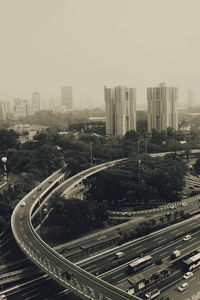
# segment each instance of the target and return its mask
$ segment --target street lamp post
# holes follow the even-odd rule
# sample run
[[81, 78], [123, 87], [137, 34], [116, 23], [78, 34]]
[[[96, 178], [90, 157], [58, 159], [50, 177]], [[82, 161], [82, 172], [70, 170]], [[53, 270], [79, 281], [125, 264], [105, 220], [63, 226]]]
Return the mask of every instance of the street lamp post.
[[39, 211], [40, 225], [40, 235], [42, 239], [42, 216], [41, 207], [41, 203], [40, 194], [39, 196]]
[[141, 175], [140, 172], [140, 168], [141, 160], [139, 158], [138, 163], [138, 181], [140, 185], [140, 181], [141, 177], [140, 179]]
[[140, 144], [140, 140], [138, 140], [137, 143], [137, 155], [139, 160], [140, 149], [139, 146], [140, 148], [139, 142]]
[[148, 133], [146, 133], [145, 138], [145, 153], [148, 153]]
[[188, 166], [189, 170], [188, 175], [189, 173], [188, 184], [188, 195], [189, 197], [190, 189], [190, 172], [192, 168], [192, 165], [190, 165]]
[[139, 145], [140, 141], [139, 139], [137, 143], [138, 147], [137, 149], [138, 161], [138, 181], [140, 185], [140, 179], [141, 175], [140, 172], [140, 168], [141, 160], [139, 159], [140, 151], [140, 147], [139, 149], [140, 143]]
[[7, 157], [2, 157], [2, 161], [4, 166], [4, 178], [6, 182], [8, 178], [7, 173], [7, 166], [6, 165], [7, 161]]
[[39, 210], [39, 215], [40, 229], [40, 235], [42, 238], [42, 218], [41, 203], [41, 199], [39, 193], [40, 189], [41, 191], [40, 185], [38, 185], [37, 190], [38, 194], [38, 198]]
[[90, 142], [90, 163], [92, 167], [93, 163], [93, 150], [92, 146], [93, 146], [92, 142]]

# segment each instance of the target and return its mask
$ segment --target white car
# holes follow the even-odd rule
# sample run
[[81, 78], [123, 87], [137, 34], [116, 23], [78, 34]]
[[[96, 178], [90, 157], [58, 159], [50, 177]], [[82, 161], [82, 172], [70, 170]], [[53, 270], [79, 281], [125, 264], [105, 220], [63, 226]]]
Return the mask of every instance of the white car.
[[170, 206], [171, 211], [172, 210], [177, 208], [176, 207], [172, 205], [173, 206]]
[[115, 253], [115, 258], [118, 259], [119, 259], [126, 256], [126, 254], [124, 252], [120, 251]]
[[21, 202], [20, 206], [23, 207], [25, 207], [26, 203], [25, 202]]
[[186, 207], [188, 204], [186, 202], [182, 202], [182, 207]]
[[184, 235], [183, 241], [187, 241], [191, 239], [193, 237], [189, 234], [185, 236]]
[[193, 277], [194, 274], [192, 272], [188, 272], [184, 274], [183, 277], [184, 279], [188, 279], [192, 277]]
[[185, 283], [182, 283], [181, 286], [178, 287], [178, 290], [181, 292], [186, 291], [184, 290], [188, 289], [189, 285], [186, 281]]

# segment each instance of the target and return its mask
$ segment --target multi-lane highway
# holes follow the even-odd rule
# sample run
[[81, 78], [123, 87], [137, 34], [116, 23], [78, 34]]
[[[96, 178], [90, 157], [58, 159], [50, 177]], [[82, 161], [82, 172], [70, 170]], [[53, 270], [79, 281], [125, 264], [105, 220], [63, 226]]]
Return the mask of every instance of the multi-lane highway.
[[[13, 213], [11, 222], [12, 224], [12, 229], [17, 242], [26, 254], [41, 268], [58, 282], [84, 299], [90, 298], [93, 299], [110, 299], [117, 300], [138, 299], [138, 297], [133, 297], [122, 291], [103, 281], [99, 278], [97, 279], [88, 272], [84, 271], [61, 256], [48, 246], [36, 233], [31, 223], [31, 214], [38, 200], [32, 198], [33, 192], [31, 192], [18, 204]], [[88, 175], [113, 164], [113, 161], [93, 168], [82, 173], [82, 177]], [[80, 174], [69, 180], [69, 187], [74, 184], [80, 179]], [[44, 186], [45, 182], [40, 184], [40, 188], [44, 192]], [[48, 178], [46, 182], [49, 182]]]
[[[151, 234], [147, 236], [125, 244], [118, 248], [106, 251], [104, 254], [100, 253], [94, 257], [85, 260], [79, 263], [79, 265], [90, 273], [97, 273], [101, 274], [107, 266], [114, 267], [120, 262], [122, 265], [101, 275], [103, 279], [114, 285], [118, 285], [126, 280], [131, 276], [127, 274], [126, 269], [127, 263], [125, 263], [124, 259], [116, 260], [115, 256], [115, 252], [120, 250], [126, 253], [126, 258], [128, 261], [136, 257], [138, 257], [142, 254], [149, 253], [154, 257], [154, 261], [161, 257], [164, 262], [169, 259], [169, 257], [173, 250], [178, 249], [184, 253], [200, 246], [199, 242], [200, 232], [195, 232], [198, 228], [199, 221], [200, 217], [198, 216], [193, 217], [193, 218], [172, 226]], [[48, 285], [47, 277], [43, 277], [37, 286], [35, 281], [30, 286], [26, 286], [21, 290], [13, 290], [8, 294], [10, 295], [9, 299], [27, 299], [27, 291], [33, 291], [36, 295], [40, 293], [41, 296], [35, 299], [41, 299], [45, 296], [48, 299], [48, 293], [40, 292], [42, 285], [44, 286]], [[182, 236], [193, 231], [191, 240], [187, 242], [183, 241]], [[56, 293], [58, 289], [54, 288], [54, 293]], [[34, 298], [32, 294], [30, 296]]]
[[[145, 237], [140, 238], [116, 248], [117, 249], [107, 250], [105, 254], [100, 254], [95, 257], [90, 258], [79, 264], [87, 270], [93, 273], [97, 273], [101, 274], [105, 267], [109, 266], [111, 270], [107, 275], [103, 275], [103, 279], [113, 284], [118, 284], [122, 280], [127, 277], [126, 268], [127, 264], [129, 263], [124, 261], [130, 261], [137, 257], [143, 256], [147, 253], [153, 253], [155, 250], [155, 259], [164, 259], [167, 254], [169, 257], [172, 251], [180, 247], [187, 250], [186, 245], [189, 245], [189, 249], [190, 248], [194, 247], [194, 242], [196, 243], [200, 234], [200, 217], [198, 214], [197, 216], [156, 232], [152, 233]], [[195, 232], [192, 234], [193, 238], [186, 244], [182, 239], [185, 234]], [[123, 251], [127, 256], [116, 261], [115, 252]], [[121, 266], [114, 270], [112, 269], [112, 265], [114, 268], [119, 261], [124, 262], [124, 266], [125, 267]]]
[[[15, 209], [15, 213], [12, 218], [12, 226], [17, 242], [31, 259], [51, 276], [64, 286], [69, 288], [76, 294], [80, 295], [83, 299], [87, 299], [89, 297], [92, 299], [111, 299], [115, 300], [120, 299], [137, 299], [137, 297], [133, 297], [116, 289], [111, 285], [106, 283], [100, 279], [96, 279], [87, 272], [83, 271], [76, 266], [65, 260], [46, 245], [39, 237], [34, 230], [30, 221], [31, 219], [31, 213], [35, 204], [37, 203], [37, 200], [32, 201], [32, 193], [23, 199]], [[48, 188], [48, 183], [45, 187], [46, 181], [41, 186], [42, 190]], [[69, 187], [73, 186], [73, 181], [71, 181]], [[87, 170], [85, 177], [90, 173]], [[146, 251], [144, 246], [142, 253]], [[96, 172], [98, 168], [94, 171]], [[20, 226], [16, 226], [20, 224]]]

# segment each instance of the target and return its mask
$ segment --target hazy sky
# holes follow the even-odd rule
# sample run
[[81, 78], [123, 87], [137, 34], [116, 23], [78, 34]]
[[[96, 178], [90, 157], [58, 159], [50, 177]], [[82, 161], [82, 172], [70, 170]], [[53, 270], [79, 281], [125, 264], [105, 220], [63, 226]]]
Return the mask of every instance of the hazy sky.
[[196, 94], [196, 102], [200, 100], [200, 0], [0, 0], [0, 99], [12, 99], [17, 96], [30, 99], [33, 91], [39, 91], [42, 98], [46, 99], [60, 95], [60, 87], [66, 85], [72, 85], [74, 90], [75, 98], [78, 101], [86, 96], [96, 101], [97, 105], [104, 103], [103, 86], [124, 85], [137, 88], [138, 104], [146, 101], [146, 86], [155, 86], [163, 81], [170, 85], [179, 87], [179, 101], [185, 101], [187, 88], [194, 89]]

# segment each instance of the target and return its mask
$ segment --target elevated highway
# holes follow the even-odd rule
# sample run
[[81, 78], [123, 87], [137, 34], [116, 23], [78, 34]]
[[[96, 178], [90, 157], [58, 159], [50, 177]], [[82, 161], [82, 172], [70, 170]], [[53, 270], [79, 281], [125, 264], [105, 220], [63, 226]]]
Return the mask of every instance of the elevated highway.
[[[37, 187], [29, 193], [18, 203], [13, 212], [11, 220], [11, 225], [14, 236], [18, 244], [28, 257], [52, 278], [66, 288], [83, 299], [98, 300], [125, 300], [132, 299], [139, 300], [140, 298], [136, 296], [127, 294], [127, 293], [96, 277], [72, 263], [59, 254], [45, 243], [37, 233], [32, 223], [32, 215], [37, 213], [40, 207], [42, 197], [51, 193], [54, 187], [59, 185], [62, 183], [63, 191], [67, 189], [70, 190], [85, 178], [91, 175], [115, 164], [117, 161], [102, 164], [81, 172], [64, 182], [64, 174], [60, 171], [56, 172], [40, 184], [41, 192]], [[163, 156], [163, 152], [161, 155], [156, 154], [153, 156]], [[35, 199], [35, 193], [37, 193], [37, 197]]]
[[[139, 300], [140, 298], [130, 295], [106, 282], [101, 279], [96, 277], [72, 263], [56, 252], [43, 241], [34, 228], [31, 220], [33, 212], [38, 204], [39, 199], [51, 189], [53, 183], [62, 183], [64, 176], [61, 172], [56, 172], [39, 185], [41, 190], [39, 192], [37, 187], [23, 198], [17, 205], [14, 210], [12, 215], [11, 222], [13, 233], [18, 244], [28, 257], [37, 265], [51, 277], [66, 288], [83, 299], [100, 300], [125, 300], [132, 299]], [[65, 188], [76, 185], [81, 180], [94, 173], [104, 169], [116, 163], [115, 161], [100, 165], [84, 171], [74, 176], [65, 182]], [[33, 197], [37, 192], [37, 198]]]

